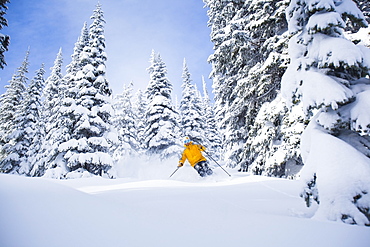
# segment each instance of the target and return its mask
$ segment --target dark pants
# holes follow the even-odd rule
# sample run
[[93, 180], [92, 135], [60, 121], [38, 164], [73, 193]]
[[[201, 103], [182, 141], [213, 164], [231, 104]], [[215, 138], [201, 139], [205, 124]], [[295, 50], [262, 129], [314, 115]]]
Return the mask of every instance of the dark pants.
[[198, 172], [201, 177], [204, 177], [208, 175], [212, 175], [213, 173], [212, 169], [209, 168], [207, 162], [205, 161], [200, 161], [202, 162], [198, 162], [194, 167], [194, 169]]

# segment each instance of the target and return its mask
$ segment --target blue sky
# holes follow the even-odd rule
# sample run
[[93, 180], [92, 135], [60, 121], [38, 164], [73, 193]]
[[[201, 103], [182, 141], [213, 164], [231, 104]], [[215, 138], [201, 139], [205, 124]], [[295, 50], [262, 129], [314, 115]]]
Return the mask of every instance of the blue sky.
[[[149, 82], [149, 76], [146, 70], [149, 66], [149, 60], [152, 49], [159, 53], [167, 66], [169, 79], [174, 86], [174, 94], [181, 98], [182, 71], [183, 61], [185, 57], [193, 80], [201, 89], [201, 78], [203, 74], [210, 87], [212, 81], [208, 78], [211, 68], [207, 61], [208, 57], [213, 51], [209, 36], [210, 30], [207, 26], [208, 16], [202, 0], [100, 0], [106, 21], [105, 32], [108, 58], [107, 65], [107, 77], [113, 90], [114, 94], [121, 93], [123, 85], [133, 81], [135, 90], [140, 89], [144, 90]], [[60, 47], [63, 49], [64, 67], [69, 64], [75, 43], [79, 35], [84, 22], [91, 24], [91, 16], [98, 0], [40, 0], [36, 1], [22, 0], [11, 0], [5, 17], [8, 21], [8, 26], [0, 32], [9, 35], [11, 39], [10, 50], [4, 54], [8, 65], [4, 70], [0, 70], [0, 93], [5, 92], [4, 86], [8, 84], [17, 67], [21, 65], [28, 47], [30, 47], [30, 65], [28, 78], [32, 79], [36, 70], [40, 68], [41, 63], [45, 63], [47, 77]]]

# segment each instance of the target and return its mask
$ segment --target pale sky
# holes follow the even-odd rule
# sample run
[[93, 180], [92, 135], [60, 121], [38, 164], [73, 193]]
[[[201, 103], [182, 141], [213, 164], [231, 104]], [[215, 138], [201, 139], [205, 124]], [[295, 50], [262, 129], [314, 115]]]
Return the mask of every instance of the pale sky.
[[[106, 75], [115, 94], [122, 92], [123, 85], [133, 81], [135, 90], [140, 89], [145, 90], [150, 78], [147, 70], [152, 49], [160, 53], [163, 60], [167, 64], [168, 76], [174, 87], [174, 95], [181, 97], [182, 71], [183, 59], [186, 58], [192, 80], [201, 88], [201, 77], [204, 76], [210, 88], [211, 81], [208, 77], [212, 67], [207, 61], [209, 55], [213, 53], [213, 45], [210, 41], [210, 30], [207, 26], [208, 16], [202, 0], [100, 0], [106, 23], [105, 27], [106, 49], [108, 56]], [[29, 47], [30, 47], [30, 65], [28, 77], [32, 80], [36, 70], [40, 68], [41, 63], [45, 63], [46, 78], [49, 73], [60, 47], [62, 48], [64, 61], [63, 68], [70, 63], [73, 49], [85, 21], [90, 25], [92, 15], [98, 0], [39, 0], [35, 1], [23, 0], [11, 0], [5, 17], [8, 21], [8, 27], [3, 28], [0, 32], [9, 35], [11, 39], [9, 51], [5, 53], [5, 58], [8, 65], [4, 70], [0, 70], [0, 94], [5, 92], [4, 86], [8, 83], [15, 71], [21, 64]]]

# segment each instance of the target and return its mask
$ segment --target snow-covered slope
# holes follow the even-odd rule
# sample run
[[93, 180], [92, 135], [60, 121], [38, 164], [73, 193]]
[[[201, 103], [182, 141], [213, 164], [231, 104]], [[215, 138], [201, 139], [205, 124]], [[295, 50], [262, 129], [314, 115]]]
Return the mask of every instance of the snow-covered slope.
[[[231, 178], [219, 171], [212, 177], [200, 179], [195, 176], [185, 167], [170, 179], [145, 180], [125, 179], [108, 180], [100, 177], [62, 181], [39, 178], [29, 178], [7, 175], [0, 175], [0, 246], [5, 247], [95, 247], [149, 246], [194, 247], [238, 246], [259, 247], [281, 246], [318, 247], [336, 247], [369, 246], [370, 238], [370, 228], [344, 224], [339, 222], [320, 221], [308, 218], [313, 214], [312, 209], [307, 209], [299, 196], [300, 186], [298, 181], [285, 180], [234, 173]], [[191, 174], [187, 177], [180, 178], [183, 173]]]

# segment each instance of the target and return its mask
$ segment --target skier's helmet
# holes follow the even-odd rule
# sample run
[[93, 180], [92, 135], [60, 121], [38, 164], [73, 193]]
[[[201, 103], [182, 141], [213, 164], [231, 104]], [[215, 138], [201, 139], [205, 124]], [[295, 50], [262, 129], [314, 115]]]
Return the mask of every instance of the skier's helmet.
[[184, 145], [186, 145], [190, 143], [190, 141], [189, 137], [185, 137], [184, 140]]

